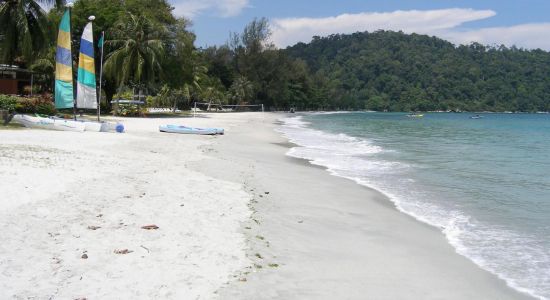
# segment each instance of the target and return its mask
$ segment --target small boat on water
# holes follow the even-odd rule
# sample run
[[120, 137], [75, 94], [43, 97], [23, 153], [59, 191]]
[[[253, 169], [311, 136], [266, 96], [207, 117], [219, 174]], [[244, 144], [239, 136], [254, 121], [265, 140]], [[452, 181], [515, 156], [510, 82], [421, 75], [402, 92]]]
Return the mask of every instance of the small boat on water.
[[470, 119], [481, 119], [484, 117], [479, 115], [473, 115], [475, 116], [470, 116]]
[[424, 114], [411, 113], [406, 115], [408, 118], [423, 118], [424, 116]]
[[214, 135], [218, 134], [223, 135], [224, 133], [224, 129], [222, 128], [201, 128], [189, 127], [181, 125], [160, 125], [159, 128], [160, 132], [173, 133], [186, 134], [209, 135]]
[[36, 128], [52, 130], [64, 131], [68, 131], [83, 132], [85, 129], [85, 123], [72, 120], [56, 119], [39, 117], [35, 117], [26, 115], [22, 115], [18, 114], [13, 117], [13, 121], [21, 124], [29, 128]]

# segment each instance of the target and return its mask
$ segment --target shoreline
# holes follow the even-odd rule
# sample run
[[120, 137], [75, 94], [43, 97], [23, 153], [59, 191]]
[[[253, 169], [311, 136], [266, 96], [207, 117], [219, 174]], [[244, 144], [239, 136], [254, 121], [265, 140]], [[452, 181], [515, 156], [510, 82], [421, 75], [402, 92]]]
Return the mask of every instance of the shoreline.
[[[235, 173], [247, 173], [234, 165], [247, 166], [249, 176], [242, 181], [255, 192], [266, 190], [270, 192], [267, 197], [256, 192], [252, 207], [259, 224], [247, 224], [250, 247], [248, 254], [256, 264], [263, 264], [261, 269], [250, 269], [245, 282], [233, 282], [219, 293], [225, 299], [253, 298], [258, 299], [287, 298], [292, 299], [368, 298], [385, 299], [430, 298], [462, 299], [467, 298], [535, 299], [508, 286], [505, 281], [475, 264], [467, 258], [457, 253], [438, 229], [398, 210], [393, 202], [380, 192], [345, 178], [332, 175], [322, 166], [312, 165], [308, 160], [287, 156], [288, 146], [292, 144], [275, 130], [279, 114], [272, 114], [259, 134], [239, 133], [237, 144], [245, 144], [252, 149], [242, 152], [231, 143], [221, 140], [213, 146], [217, 151], [215, 158], [222, 159], [221, 154], [229, 156], [233, 162], [221, 167], [226, 170], [222, 178], [235, 177]], [[404, 284], [395, 292], [388, 287], [388, 282]], [[214, 167], [202, 165], [198, 168], [208, 173]], [[266, 243], [257, 243], [256, 236], [261, 236]], [[280, 266], [276, 268], [264, 267], [274, 262]], [[373, 265], [378, 269], [370, 271], [363, 269]], [[394, 221], [385, 225], [384, 216]], [[298, 191], [296, 186], [306, 189], [310, 192]], [[327, 234], [327, 241], [320, 240], [323, 234]], [[373, 246], [372, 241], [380, 238], [384, 243], [378, 241]], [[294, 185], [287, 175], [296, 179]], [[259, 139], [258, 143], [253, 143], [252, 139]], [[261, 259], [253, 256], [260, 253]], [[259, 126], [245, 126], [259, 129]], [[279, 147], [267, 147], [274, 144]], [[322, 204], [317, 201], [329, 201]]]
[[[294, 134], [290, 131], [284, 130], [276, 130], [293, 142], [299, 143], [297, 147], [307, 150], [298, 150], [296, 155], [294, 151], [289, 151], [286, 155], [307, 161], [310, 165], [323, 167], [328, 173], [334, 176], [352, 181], [358, 185], [374, 190], [382, 194], [385, 199], [391, 204], [393, 208], [421, 223], [437, 229], [439, 233], [443, 236], [448, 244], [452, 246], [456, 254], [466, 258], [471, 262], [484, 271], [491, 273], [500, 280], [504, 281], [509, 288], [533, 299], [547, 299], [544, 295], [544, 289], [537, 286], [530, 288], [532, 282], [513, 275], [518, 275], [508, 272], [505, 267], [514, 268], [520, 267], [512, 262], [510, 265], [502, 264], [495, 266], [494, 262], [499, 260], [484, 260], [483, 256], [475, 255], [477, 250], [473, 244], [469, 245], [457, 237], [456, 231], [453, 232], [454, 224], [446, 224], [443, 222], [439, 222], [423, 215], [423, 211], [415, 211], [405, 205], [410, 204], [410, 202], [400, 200], [408, 198], [402, 194], [394, 194], [394, 187], [382, 184], [378, 186], [375, 179], [372, 183], [367, 179], [363, 180], [360, 175], [355, 174], [349, 175], [346, 174], [346, 168], [339, 169], [337, 163], [334, 168], [333, 163], [325, 159], [322, 155], [308, 154], [307, 148], [315, 154], [315, 147], [304, 146], [300, 144], [309, 145], [309, 140], [314, 134], [305, 135], [305, 139], [299, 139], [300, 135]], [[329, 135], [344, 135], [348, 138], [357, 138], [347, 134], [316, 129], [302, 124], [301, 126], [306, 132], [311, 131]], [[294, 128], [295, 122], [290, 120], [286, 127], [291, 124], [290, 128]], [[531, 272], [529, 278], [536, 278], [536, 273]], [[289, 117], [299, 117], [305, 114], [289, 115]], [[493, 249], [498, 252], [491, 253], [500, 253], [499, 249]], [[533, 264], [533, 260], [525, 262]], [[321, 149], [327, 150], [321, 145]], [[483, 243], [485, 241], [481, 240], [479, 242]], [[544, 272], [544, 270], [539, 270], [539, 272]]]
[[[0, 259], [0, 297], [130, 298], [137, 299], [163, 298], [250, 299], [534, 299], [507, 286], [505, 282], [457, 253], [438, 229], [398, 210], [393, 202], [380, 192], [345, 178], [330, 174], [325, 167], [311, 164], [308, 160], [285, 155], [294, 145], [276, 131], [278, 119], [286, 114], [270, 113], [240, 113], [236, 114], [207, 114], [200, 118], [144, 119], [124, 118], [127, 134], [75, 133], [34, 130], [0, 130], [0, 174], [7, 179], [0, 183], [6, 197], [0, 204], [0, 226], [10, 229], [0, 232]], [[227, 135], [214, 137], [162, 134], [156, 130], [163, 123], [224, 127]], [[139, 227], [148, 224], [158, 224], [159, 230], [145, 231]], [[113, 250], [127, 249], [134, 252], [118, 256]], [[98, 230], [89, 230], [90, 226], [99, 226]]]
[[[293, 158], [295, 162], [300, 163], [299, 161], [313, 167], [322, 169], [332, 176], [349, 180], [362, 187], [380, 194], [380, 198], [375, 199], [379, 204], [388, 206], [410, 217], [416, 221], [431, 228], [435, 228], [440, 234], [444, 236], [447, 243], [455, 249], [455, 253], [466, 258], [477, 266], [482, 270], [490, 273], [506, 283], [506, 286], [523, 295], [537, 299], [540, 297], [545, 298], [538, 295], [535, 291], [524, 288], [516, 284], [514, 280], [507, 277], [494, 271], [490, 268], [485, 268], [482, 262], [465, 254], [460, 252], [457, 245], [453, 243], [453, 242], [445, 232], [446, 228], [432, 223], [424, 218], [406, 210], [400, 206], [400, 203], [393, 199], [391, 195], [376, 187], [356, 177], [349, 177], [341, 174], [327, 166], [316, 162], [312, 159], [307, 158], [294, 155], [289, 152], [285, 153], [287, 157]], [[289, 140], [289, 149], [295, 147], [308, 147], [297, 144], [281, 130], [275, 130], [287, 139]], [[288, 117], [296, 117], [303, 116], [303, 114], [296, 114]], [[282, 125], [278, 121], [276, 125]]]

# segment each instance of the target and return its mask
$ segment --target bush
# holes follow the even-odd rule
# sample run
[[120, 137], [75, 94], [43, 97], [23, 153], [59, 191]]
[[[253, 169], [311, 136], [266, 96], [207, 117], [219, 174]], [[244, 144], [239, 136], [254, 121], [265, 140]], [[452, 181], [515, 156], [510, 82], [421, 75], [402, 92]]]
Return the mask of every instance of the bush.
[[4, 95], [0, 95], [0, 110], [6, 110], [10, 112], [11, 112], [15, 111], [17, 100], [17, 98], [12, 96]]
[[17, 103], [15, 107], [15, 111], [19, 113], [28, 113], [35, 114], [33, 113], [48, 115], [55, 115], [56, 111], [55, 106], [50, 96], [42, 96], [35, 98], [20, 98], [22, 97], [17, 98]]
[[118, 104], [118, 114], [122, 116], [133, 117], [140, 117], [145, 115], [147, 111], [147, 108], [143, 105], [120, 103], [122, 104]]

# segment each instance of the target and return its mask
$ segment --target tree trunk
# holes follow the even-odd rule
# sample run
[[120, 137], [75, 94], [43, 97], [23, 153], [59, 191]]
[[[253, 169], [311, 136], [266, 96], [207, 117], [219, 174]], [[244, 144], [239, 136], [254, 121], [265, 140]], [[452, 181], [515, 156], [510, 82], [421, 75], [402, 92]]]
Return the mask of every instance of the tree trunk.
[[[137, 107], [137, 113], [139, 117], [145, 116], [143, 115], [142, 114], [141, 108], [140, 110], [142, 104], [139, 102], [138, 102]], [[138, 101], [140, 101], [141, 101], [141, 95], [142, 91], [141, 87], [142, 86], [138, 87]]]
[[104, 89], [104, 90], [106, 97], [106, 106], [109, 113], [112, 109], [112, 103], [113, 97], [115, 93], [113, 91], [106, 89]]

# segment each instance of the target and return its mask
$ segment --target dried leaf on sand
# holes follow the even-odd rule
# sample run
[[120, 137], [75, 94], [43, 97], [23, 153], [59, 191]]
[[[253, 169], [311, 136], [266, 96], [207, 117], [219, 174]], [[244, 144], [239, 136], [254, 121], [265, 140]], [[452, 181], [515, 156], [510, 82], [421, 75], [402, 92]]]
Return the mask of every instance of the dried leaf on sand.
[[142, 229], [149, 230], [156, 230], [160, 228], [158, 226], [153, 224], [154, 225], [146, 225], [141, 227]]

